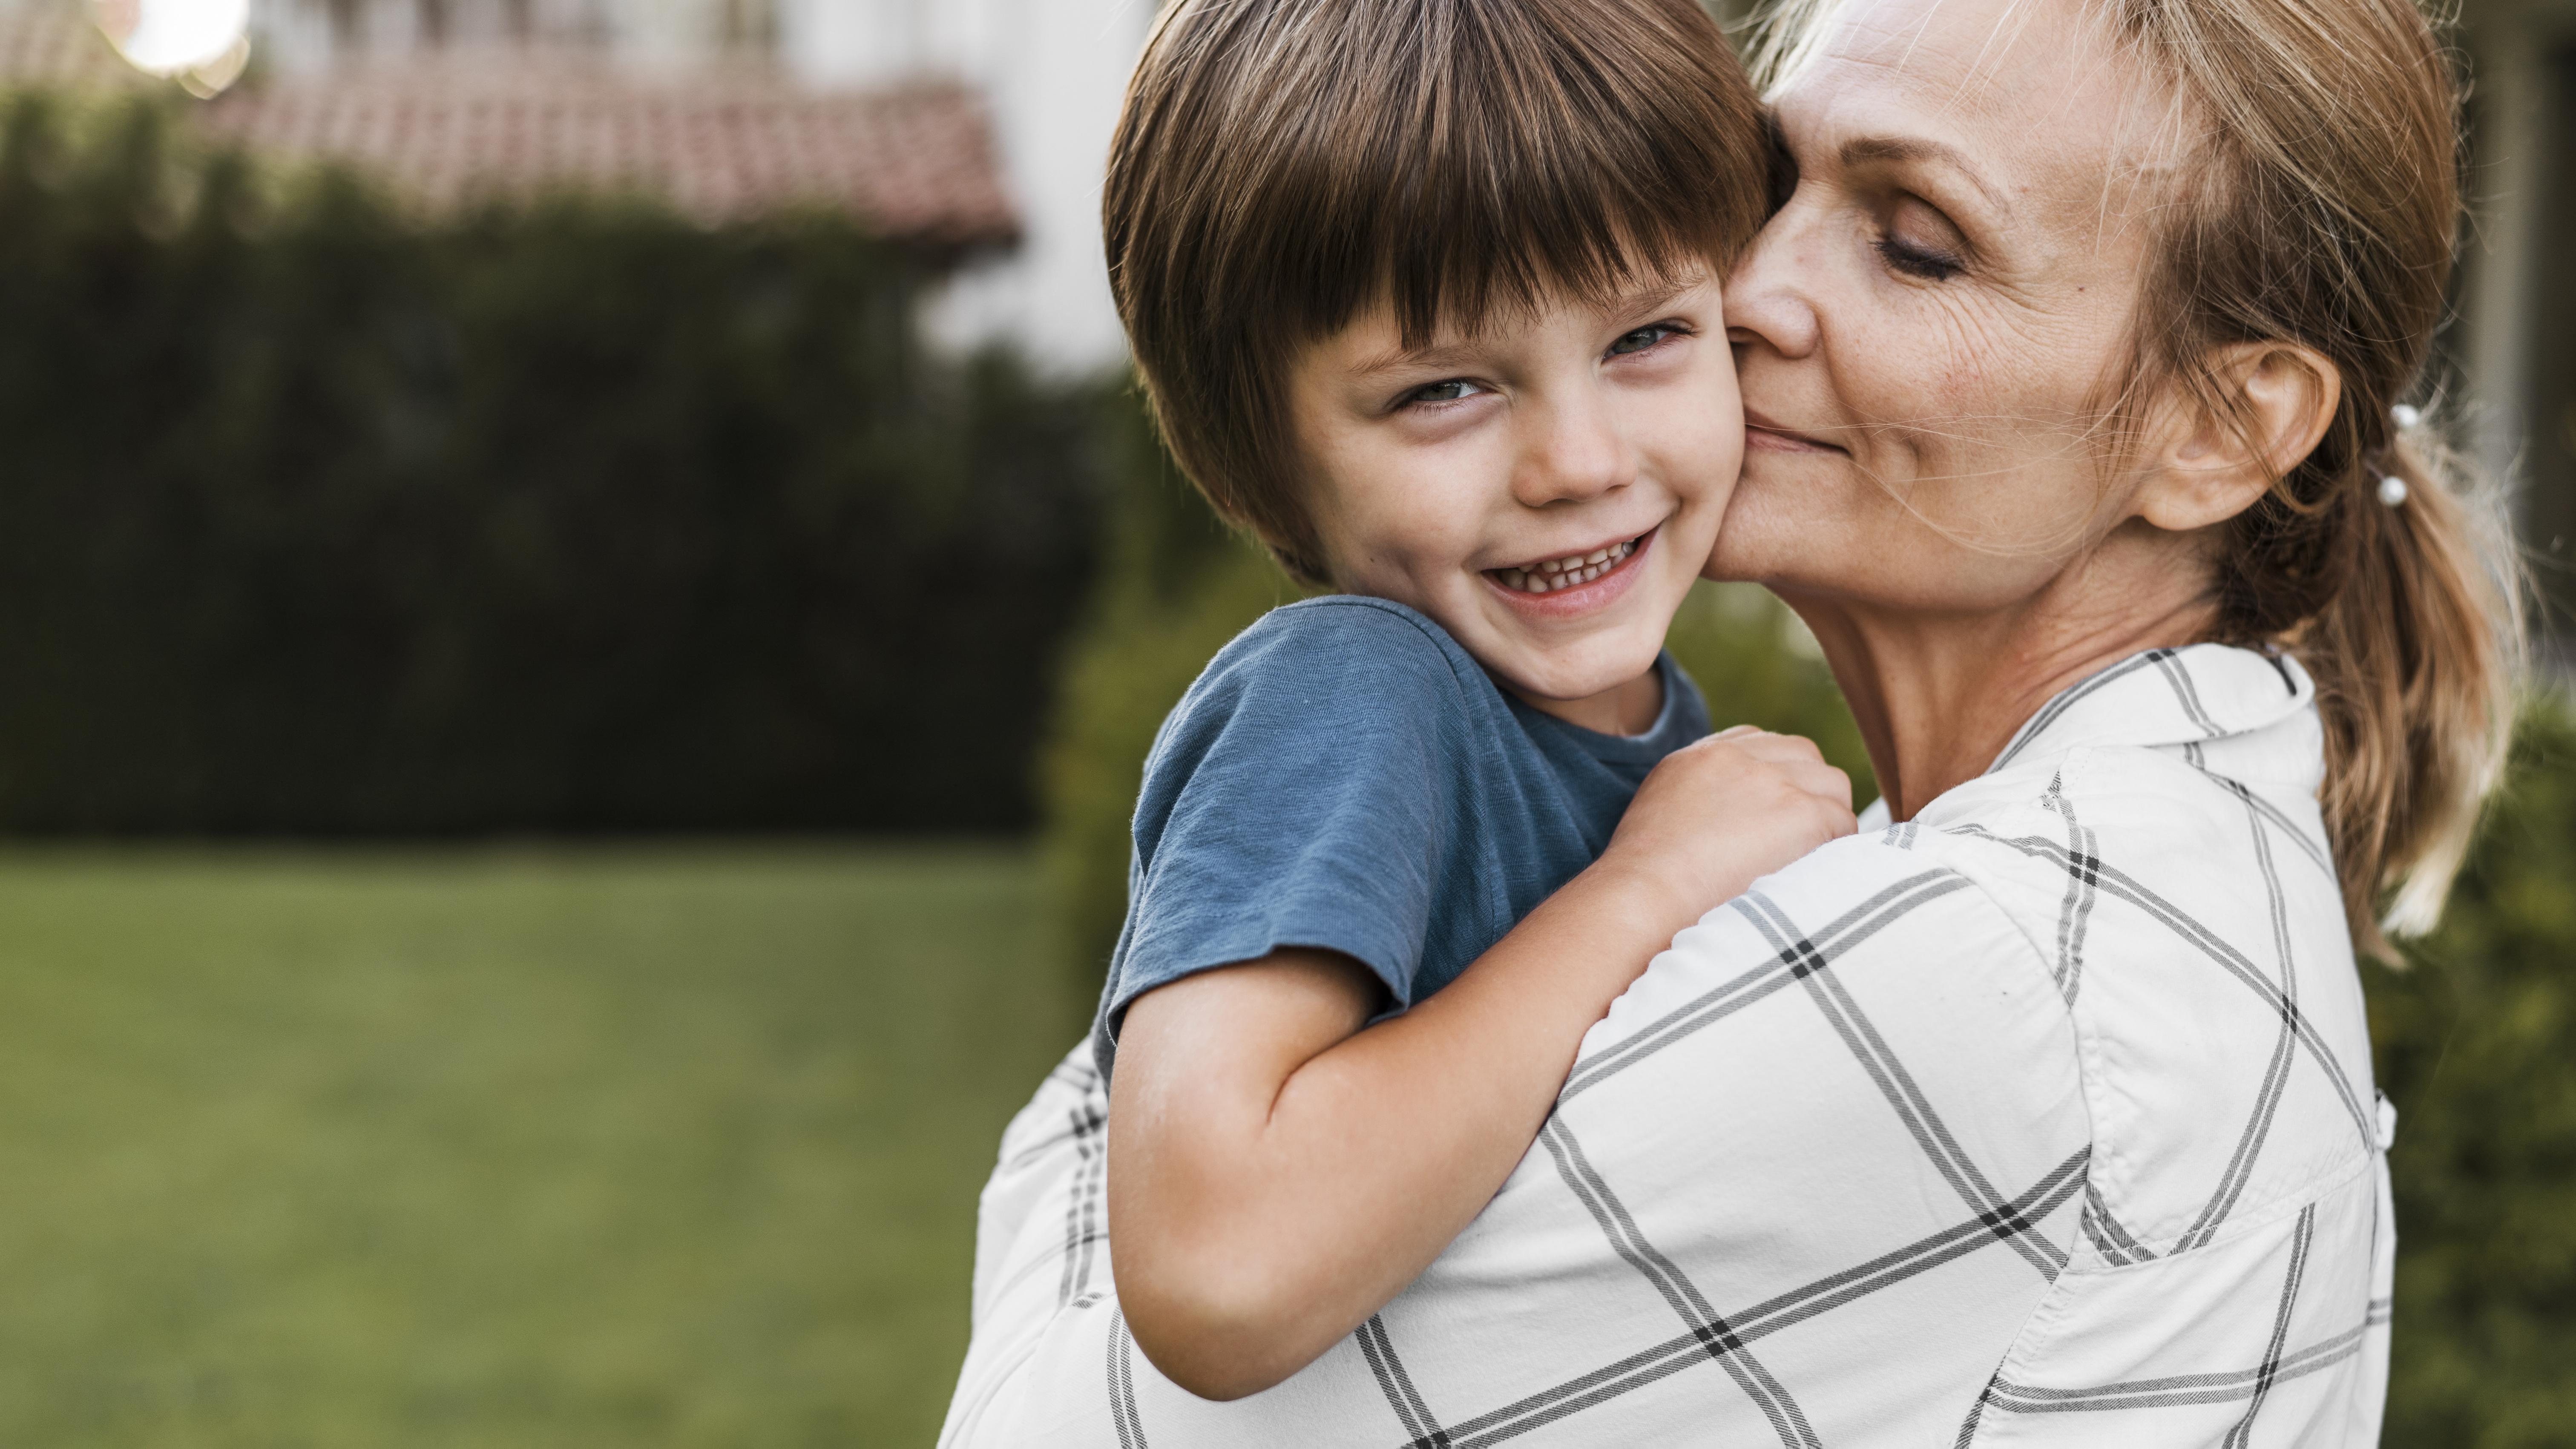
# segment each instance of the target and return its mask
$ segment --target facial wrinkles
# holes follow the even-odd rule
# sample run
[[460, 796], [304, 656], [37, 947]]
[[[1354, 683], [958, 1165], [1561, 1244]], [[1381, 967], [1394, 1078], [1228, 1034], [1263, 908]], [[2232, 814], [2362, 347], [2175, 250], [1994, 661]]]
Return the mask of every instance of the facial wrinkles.
[[2056, 239], [2095, 250], [2113, 248], [2142, 215], [2140, 178], [2164, 173], [2183, 133], [2179, 109], [2163, 87], [2147, 83], [2089, 0], [1894, 0], [1886, 5], [1852, 5], [1818, 61], [1877, 72], [1877, 83], [1847, 76], [1828, 87], [1846, 97], [1880, 90], [1881, 99], [1939, 122], [1948, 138], [1989, 167], [1987, 179], [2017, 194], [2067, 193], [2070, 181], [2086, 190], [2088, 208], [2042, 207], [2034, 218]]
[[[2065, 511], [2009, 506], [2029, 481], [2009, 476], [2037, 469], [2070, 482], [2091, 476], [2097, 394], [2125, 326], [2144, 242], [2135, 225], [2140, 132], [2155, 132], [2153, 99], [2112, 71], [2116, 57], [2067, 5], [1930, 0], [1857, 8], [1799, 86], [1824, 102], [1812, 109], [1808, 154], [1826, 153], [1846, 135], [1889, 133], [1938, 139], [1962, 151], [1987, 182], [2011, 193], [2018, 217], [1999, 237], [1992, 217], [1949, 211], [1969, 232], [1980, 263], [1970, 275], [1923, 287], [1868, 275], [1819, 314], [1825, 334], [1858, 326], [1889, 345], [1852, 347], [1855, 337], [1827, 338], [1823, 358], [1855, 436], [1855, 461], [1873, 469], [1909, 511], [1940, 528], [1984, 535], [1976, 542], [2008, 548], [2068, 543]], [[1863, 313], [1838, 327], [1837, 310]]]

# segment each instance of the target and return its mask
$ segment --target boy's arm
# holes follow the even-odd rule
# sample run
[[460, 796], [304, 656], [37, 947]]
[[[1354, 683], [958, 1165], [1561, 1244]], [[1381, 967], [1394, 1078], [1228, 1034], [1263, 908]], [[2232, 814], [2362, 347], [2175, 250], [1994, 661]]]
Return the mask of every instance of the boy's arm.
[[1852, 829], [1848, 782], [1803, 740], [1736, 730], [1675, 753], [1650, 776], [1602, 858], [1541, 905], [1445, 989], [1398, 1017], [1361, 1031], [1383, 997], [1374, 977], [1336, 952], [1293, 950], [1179, 980], [1138, 997], [1126, 1014], [1111, 1091], [1109, 1204], [1120, 1302], [1140, 1348], [1175, 1383], [1206, 1398], [1237, 1398], [1277, 1384], [1313, 1360], [1404, 1288], [1490, 1200], [1536, 1138], [1586, 1031], [1675, 934], [1767, 872]]

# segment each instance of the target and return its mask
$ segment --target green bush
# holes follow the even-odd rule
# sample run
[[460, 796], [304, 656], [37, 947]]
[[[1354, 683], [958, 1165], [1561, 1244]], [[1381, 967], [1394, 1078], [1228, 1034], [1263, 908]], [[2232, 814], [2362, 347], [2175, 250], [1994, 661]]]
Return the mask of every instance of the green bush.
[[[2576, 978], [2576, 718], [2546, 700], [2531, 710], [2508, 789], [2482, 834], [2442, 932], [2423, 944], [2413, 971], [2365, 967], [2381, 1082], [2402, 1114], [2393, 1160], [2401, 1231], [2390, 1431], [2392, 1449], [2521, 1449], [2576, 1444]], [[1076, 644], [1045, 757], [1046, 853], [1061, 952], [1083, 989], [1095, 994], [1124, 910], [1130, 816], [1145, 754], [1161, 720], [1209, 657], [1239, 630], [1298, 591], [1256, 551], [1220, 529], [1136, 425], [1121, 473], [1109, 561], [1095, 606]], [[1761, 591], [1701, 585], [1678, 616], [1668, 646], [1700, 682], [1718, 722], [1751, 722], [1816, 738], [1868, 799], [1871, 779], [1847, 708], [1792, 617]]]
[[1062, 637], [1090, 585], [1106, 444], [1100, 390], [1036, 384], [1005, 359], [936, 362], [913, 336], [920, 262], [827, 214], [706, 230], [635, 200], [568, 197], [416, 225], [345, 176], [263, 177], [238, 156], [190, 154], [156, 102], [82, 112], [21, 98], [0, 142], [0, 641], [0, 831], [394, 833], [512, 830], [1017, 828], [1032, 817], [1029, 771]]
[[2401, 1113], [2392, 1163], [2400, 1238], [2388, 1444], [2394, 1449], [2529, 1449], [2576, 1444], [2576, 719], [2560, 700], [2541, 700], [2527, 713], [2509, 786], [2483, 832], [2441, 930], [2414, 952], [2414, 970], [2367, 970], [2381, 1084]]

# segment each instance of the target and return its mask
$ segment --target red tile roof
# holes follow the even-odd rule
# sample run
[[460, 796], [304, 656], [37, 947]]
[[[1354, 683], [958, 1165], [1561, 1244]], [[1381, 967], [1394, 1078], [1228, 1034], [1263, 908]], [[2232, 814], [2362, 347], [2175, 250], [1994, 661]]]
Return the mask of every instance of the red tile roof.
[[[450, 53], [350, 66], [318, 75], [258, 78], [190, 110], [202, 132], [276, 159], [344, 162], [378, 177], [398, 195], [439, 211], [483, 198], [571, 188], [649, 192], [703, 222], [731, 221], [793, 205], [844, 210], [892, 238], [947, 252], [1011, 244], [1019, 233], [982, 105], [969, 89], [939, 82], [840, 94], [803, 90], [776, 67], [735, 63], [649, 78], [615, 70], [587, 57], [529, 52]], [[123, 65], [75, 5], [28, 3], [0, 4], [0, 82], [89, 89], [152, 84]]]
[[1002, 184], [983, 110], [970, 91], [941, 83], [839, 95], [801, 91], [769, 68], [725, 69], [651, 81], [575, 64], [492, 57], [373, 66], [235, 90], [200, 108], [203, 128], [266, 155], [351, 162], [432, 206], [567, 186], [648, 191], [705, 222], [731, 220], [794, 204], [842, 208], [896, 238], [949, 249], [1009, 243], [1017, 236], [1017, 218]]

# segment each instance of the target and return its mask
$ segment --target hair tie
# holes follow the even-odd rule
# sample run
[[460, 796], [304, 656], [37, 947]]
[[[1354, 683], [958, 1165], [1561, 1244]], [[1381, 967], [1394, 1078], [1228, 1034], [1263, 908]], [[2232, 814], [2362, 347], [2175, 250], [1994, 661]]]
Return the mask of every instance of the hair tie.
[[2383, 474], [2377, 476], [2377, 500], [2386, 507], [2395, 508], [2405, 504], [2409, 495], [2409, 489], [2405, 480], [2395, 475]]

